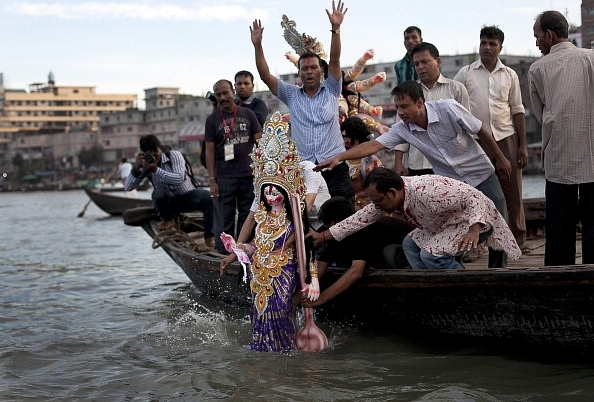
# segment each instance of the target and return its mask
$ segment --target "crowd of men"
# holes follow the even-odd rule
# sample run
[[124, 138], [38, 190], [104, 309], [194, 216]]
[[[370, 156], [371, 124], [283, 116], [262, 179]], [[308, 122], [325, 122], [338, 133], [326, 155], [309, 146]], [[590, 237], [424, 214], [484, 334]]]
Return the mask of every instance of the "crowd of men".
[[[395, 253], [381, 253], [387, 266], [405, 266], [415, 269], [460, 269], [465, 253], [489, 246], [489, 267], [506, 267], [508, 258], [515, 259], [528, 250], [522, 194], [522, 170], [527, 164], [524, 112], [517, 74], [499, 60], [505, 35], [497, 26], [484, 26], [479, 33], [479, 60], [462, 68], [452, 80], [441, 75], [438, 47], [423, 40], [419, 27], [411, 26], [404, 31], [405, 57], [393, 66], [399, 83], [390, 91], [398, 114], [397, 121], [374, 140], [346, 144], [337, 113], [342, 87], [340, 24], [346, 12], [332, 22], [330, 51], [328, 62], [312, 51], [301, 54], [298, 63], [300, 86], [284, 82], [270, 73], [264, 51], [262, 22], [255, 20], [249, 30], [259, 77], [289, 110], [291, 133], [310, 179], [308, 209], [321, 212], [312, 236], [317, 246], [331, 239], [346, 241], [345, 245], [373, 244], [387, 246], [387, 238], [397, 244], [406, 257], [403, 264], [394, 264]], [[532, 108], [542, 127], [542, 151], [546, 182], [546, 237], [545, 265], [575, 265], [576, 223], [582, 222], [583, 263], [594, 263], [594, 51], [576, 48], [568, 39], [568, 22], [558, 11], [546, 11], [538, 15], [533, 27], [536, 44], [544, 55], [529, 68], [529, 83]], [[165, 230], [177, 213], [190, 210], [202, 210], [206, 221], [205, 242], [222, 254], [227, 254], [220, 240], [221, 232], [229, 233], [241, 242], [248, 240], [253, 226], [253, 181], [249, 155], [261, 134], [268, 111], [265, 103], [253, 95], [254, 77], [249, 71], [239, 71], [233, 83], [222, 78], [212, 86], [216, 104], [206, 122], [205, 137], [206, 161], [210, 190], [196, 189], [188, 183], [180, 152], [164, 149], [154, 136], [142, 137], [136, 162], [126, 182], [126, 189], [132, 189], [149, 176], [155, 187], [153, 199]], [[356, 206], [348, 161], [358, 161], [383, 149], [396, 150], [395, 168], [361, 171], [367, 203]], [[378, 252], [352, 253], [353, 247], [333, 247], [335, 259], [350, 253], [351, 269], [340, 284], [324, 291], [317, 302], [303, 301], [312, 306], [324, 303], [351, 285], [361, 274], [366, 262], [377, 260]], [[223, 258], [222, 271], [235, 257], [231, 255]], [[327, 252], [321, 260], [323, 268], [331, 263]], [[394, 214], [396, 220], [385, 220], [385, 214]], [[335, 207], [324, 209], [323, 200]]]

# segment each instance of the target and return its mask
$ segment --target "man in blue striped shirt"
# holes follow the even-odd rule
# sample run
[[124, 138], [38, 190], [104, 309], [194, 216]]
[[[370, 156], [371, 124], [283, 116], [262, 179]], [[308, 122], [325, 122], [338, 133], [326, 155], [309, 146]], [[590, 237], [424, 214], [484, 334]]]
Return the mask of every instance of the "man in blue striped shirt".
[[[399, 116], [402, 119], [374, 141], [365, 142], [317, 166], [316, 170], [335, 167], [340, 161], [364, 157], [385, 148], [391, 149], [402, 143], [409, 143], [417, 148], [432, 164], [435, 174], [463, 181], [479, 190], [492, 200], [500, 214], [507, 220], [507, 209], [504, 196], [497, 176], [509, 180], [511, 173], [511, 163], [503, 154], [492, 136], [477, 118], [452, 98], [425, 103], [422, 87], [418, 82], [407, 81], [393, 89], [391, 93]], [[502, 251], [489, 250], [489, 267], [505, 267], [507, 262], [505, 255]], [[496, 161], [497, 171], [483, 150], [472, 136], [477, 135], [491, 151]]]
[[[332, 14], [326, 9], [331, 25], [332, 39], [328, 66], [329, 76], [324, 80], [324, 62], [318, 54], [311, 52], [304, 52], [299, 59], [298, 68], [302, 86], [297, 86], [283, 82], [271, 74], [263, 52], [262, 39], [263, 28], [259, 20], [255, 20], [250, 28], [252, 42], [254, 46], [256, 65], [260, 76], [271, 92], [287, 105], [291, 119], [291, 137], [295, 142], [301, 158], [316, 163], [333, 157], [345, 151], [339, 123], [339, 98], [342, 88], [342, 73], [340, 65], [341, 44], [340, 39], [340, 26], [348, 9], [344, 9], [344, 3], [340, 0], [337, 6], [333, 5]], [[348, 172], [348, 167], [344, 162], [334, 169], [322, 172], [332, 196], [343, 196], [350, 200], [354, 200], [354, 192]]]
[[184, 156], [178, 151], [172, 150], [164, 150], [158, 138], [152, 134], [140, 138], [140, 146], [141, 152], [137, 155], [135, 164], [125, 183], [125, 190], [130, 191], [134, 189], [148, 176], [152, 182], [153, 186], [152, 199], [161, 221], [159, 229], [164, 230], [170, 228], [172, 220], [181, 212], [201, 211], [204, 216], [204, 231], [205, 243], [212, 248], [214, 244], [212, 227], [213, 219], [213, 204], [209, 192], [203, 189], [195, 188], [190, 178], [186, 173]]

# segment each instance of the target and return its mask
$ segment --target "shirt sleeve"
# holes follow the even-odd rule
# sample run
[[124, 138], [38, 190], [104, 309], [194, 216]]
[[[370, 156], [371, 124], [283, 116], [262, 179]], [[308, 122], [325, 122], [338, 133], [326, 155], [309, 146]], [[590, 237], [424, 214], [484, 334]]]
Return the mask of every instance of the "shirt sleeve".
[[389, 130], [375, 139], [387, 149], [394, 149], [398, 145], [405, 144], [404, 148], [398, 148], [398, 150], [402, 150], [404, 152], [408, 151], [408, 144], [402, 139], [398, 133], [399, 130], [406, 130], [405, 124], [403, 121], [399, 121], [391, 126]]
[[167, 182], [174, 186], [179, 186], [183, 184], [185, 180], [185, 161], [181, 153], [177, 151], [171, 151], [169, 155], [171, 163], [171, 172], [166, 171], [160, 167], [158, 167], [156, 172], [153, 173], [154, 176], [160, 178], [162, 181]]
[[262, 127], [263, 127], [269, 112], [268, 108], [266, 104], [263, 100], [257, 98], [253, 101], [257, 103], [254, 107], [253, 111], [256, 115], [258, 121]]
[[467, 109], [455, 100], [450, 100], [453, 106], [448, 109], [449, 113], [453, 113], [455, 115], [455, 119], [461, 127], [463, 127], [469, 134], [476, 135], [482, 127], [482, 123], [481, 120], [472, 115]]
[[523, 105], [519, 80], [517, 74], [512, 68], [506, 67], [511, 77], [511, 81], [512, 81], [510, 90], [509, 99], [510, 108], [512, 116], [521, 113], [525, 113], [525, 109]]
[[329, 228], [330, 233], [332, 234], [333, 238], [339, 241], [343, 240], [346, 237], [375, 222], [382, 216], [384, 212], [372, 203], [370, 203], [349, 217]]
[[538, 76], [530, 69], [528, 76], [529, 82], [529, 89], [531, 102], [533, 111], [536, 118], [538, 122], [542, 124], [542, 119], [543, 115], [544, 105], [541, 95], [542, 84]]

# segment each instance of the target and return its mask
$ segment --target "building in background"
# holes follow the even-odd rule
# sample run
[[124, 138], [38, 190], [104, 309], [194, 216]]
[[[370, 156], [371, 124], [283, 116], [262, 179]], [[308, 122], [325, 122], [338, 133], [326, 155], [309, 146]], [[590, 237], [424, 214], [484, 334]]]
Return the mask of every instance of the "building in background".
[[581, 7], [581, 39], [582, 47], [587, 48], [594, 49], [594, 0], [583, 0]]
[[56, 165], [64, 167], [77, 165], [76, 154], [85, 147], [96, 144], [99, 127], [100, 115], [125, 110], [136, 106], [137, 96], [130, 94], [98, 94], [93, 86], [57, 86], [53, 75], [50, 71], [47, 83], [35, 83], [30, 85], [29, 90], [4, 88], [0, 95], [0, 168], [5, 171], [12, 171], [12, 159], [17, 153], [26, 161], [41, 161], [40, 168], [55, 169]]
[[[202, 96], [179, 94], [179, 87], [156, 87], [145, 90], [145, 110], [138, 109], [136, 95], [103, 95], [95, 93], [95, 87], [81, 86], [56, 86], [51, 72], [47, 84], [31, 84], [29, 91], [3, 88], [3, 78], [0, 72], [0, 171], [9, 172], [15, 170], [11, 160], [18, 152], [24, 159], [42, 161], [41, 169], [78, 169], [82, 168], [77, 156], [82, 150], [95, 149], [101, 152], [102, 170], [106, 170], [123, 158], [133, 159], [138, 151], [139, 138], [144, 135], [154, 134], [165, 144], [183, 152], [193, 164], [199, 165], [200, 144], [204, 137], [204, 126], [206, 119], [212, 111], [210, 100]], [[369, 104], [383, 106], [383, 115], [377, 119], [388, 126], [394, 123], [396, 114], [390, 92], [396, 83], [392, 62], [368, 64], [358, 79], [364, 79], [382, 71], [386, 73], [387, 79], [361, 95]], [[539, 160], [540, 127], [532, 113], [528, 91], [527, 76], [528, 68], [538, 57], [501, 54], [502, 62], [515, 70], [519, 78], [526, 115], [527, 140], [535, 162]], [[478, 53], [457, 55], [442, 55], [441, 74], [452, 79], [460, 68], [478, 59]], [[287, 113], [287, 107], [268, 91], [262, 91], [255, 94], [267, 104], [271, 112]], [[594, 26], [594, 0], [589, 0], [582, 3], [583, 33], [589, 32], [588, 21]], [[293, 73], [280, 75], [283, 81], [300, 84], [297, 69]]]

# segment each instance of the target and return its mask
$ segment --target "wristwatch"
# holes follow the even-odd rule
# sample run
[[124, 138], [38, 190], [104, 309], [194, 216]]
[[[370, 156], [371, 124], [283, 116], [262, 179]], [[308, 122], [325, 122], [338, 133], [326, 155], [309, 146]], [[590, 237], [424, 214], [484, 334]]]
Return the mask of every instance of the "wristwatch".
[[337, 35], [340, 34], [340, 28], [336, 28], [338, 29], [332, 29], [331, 31], [332, 33]]

